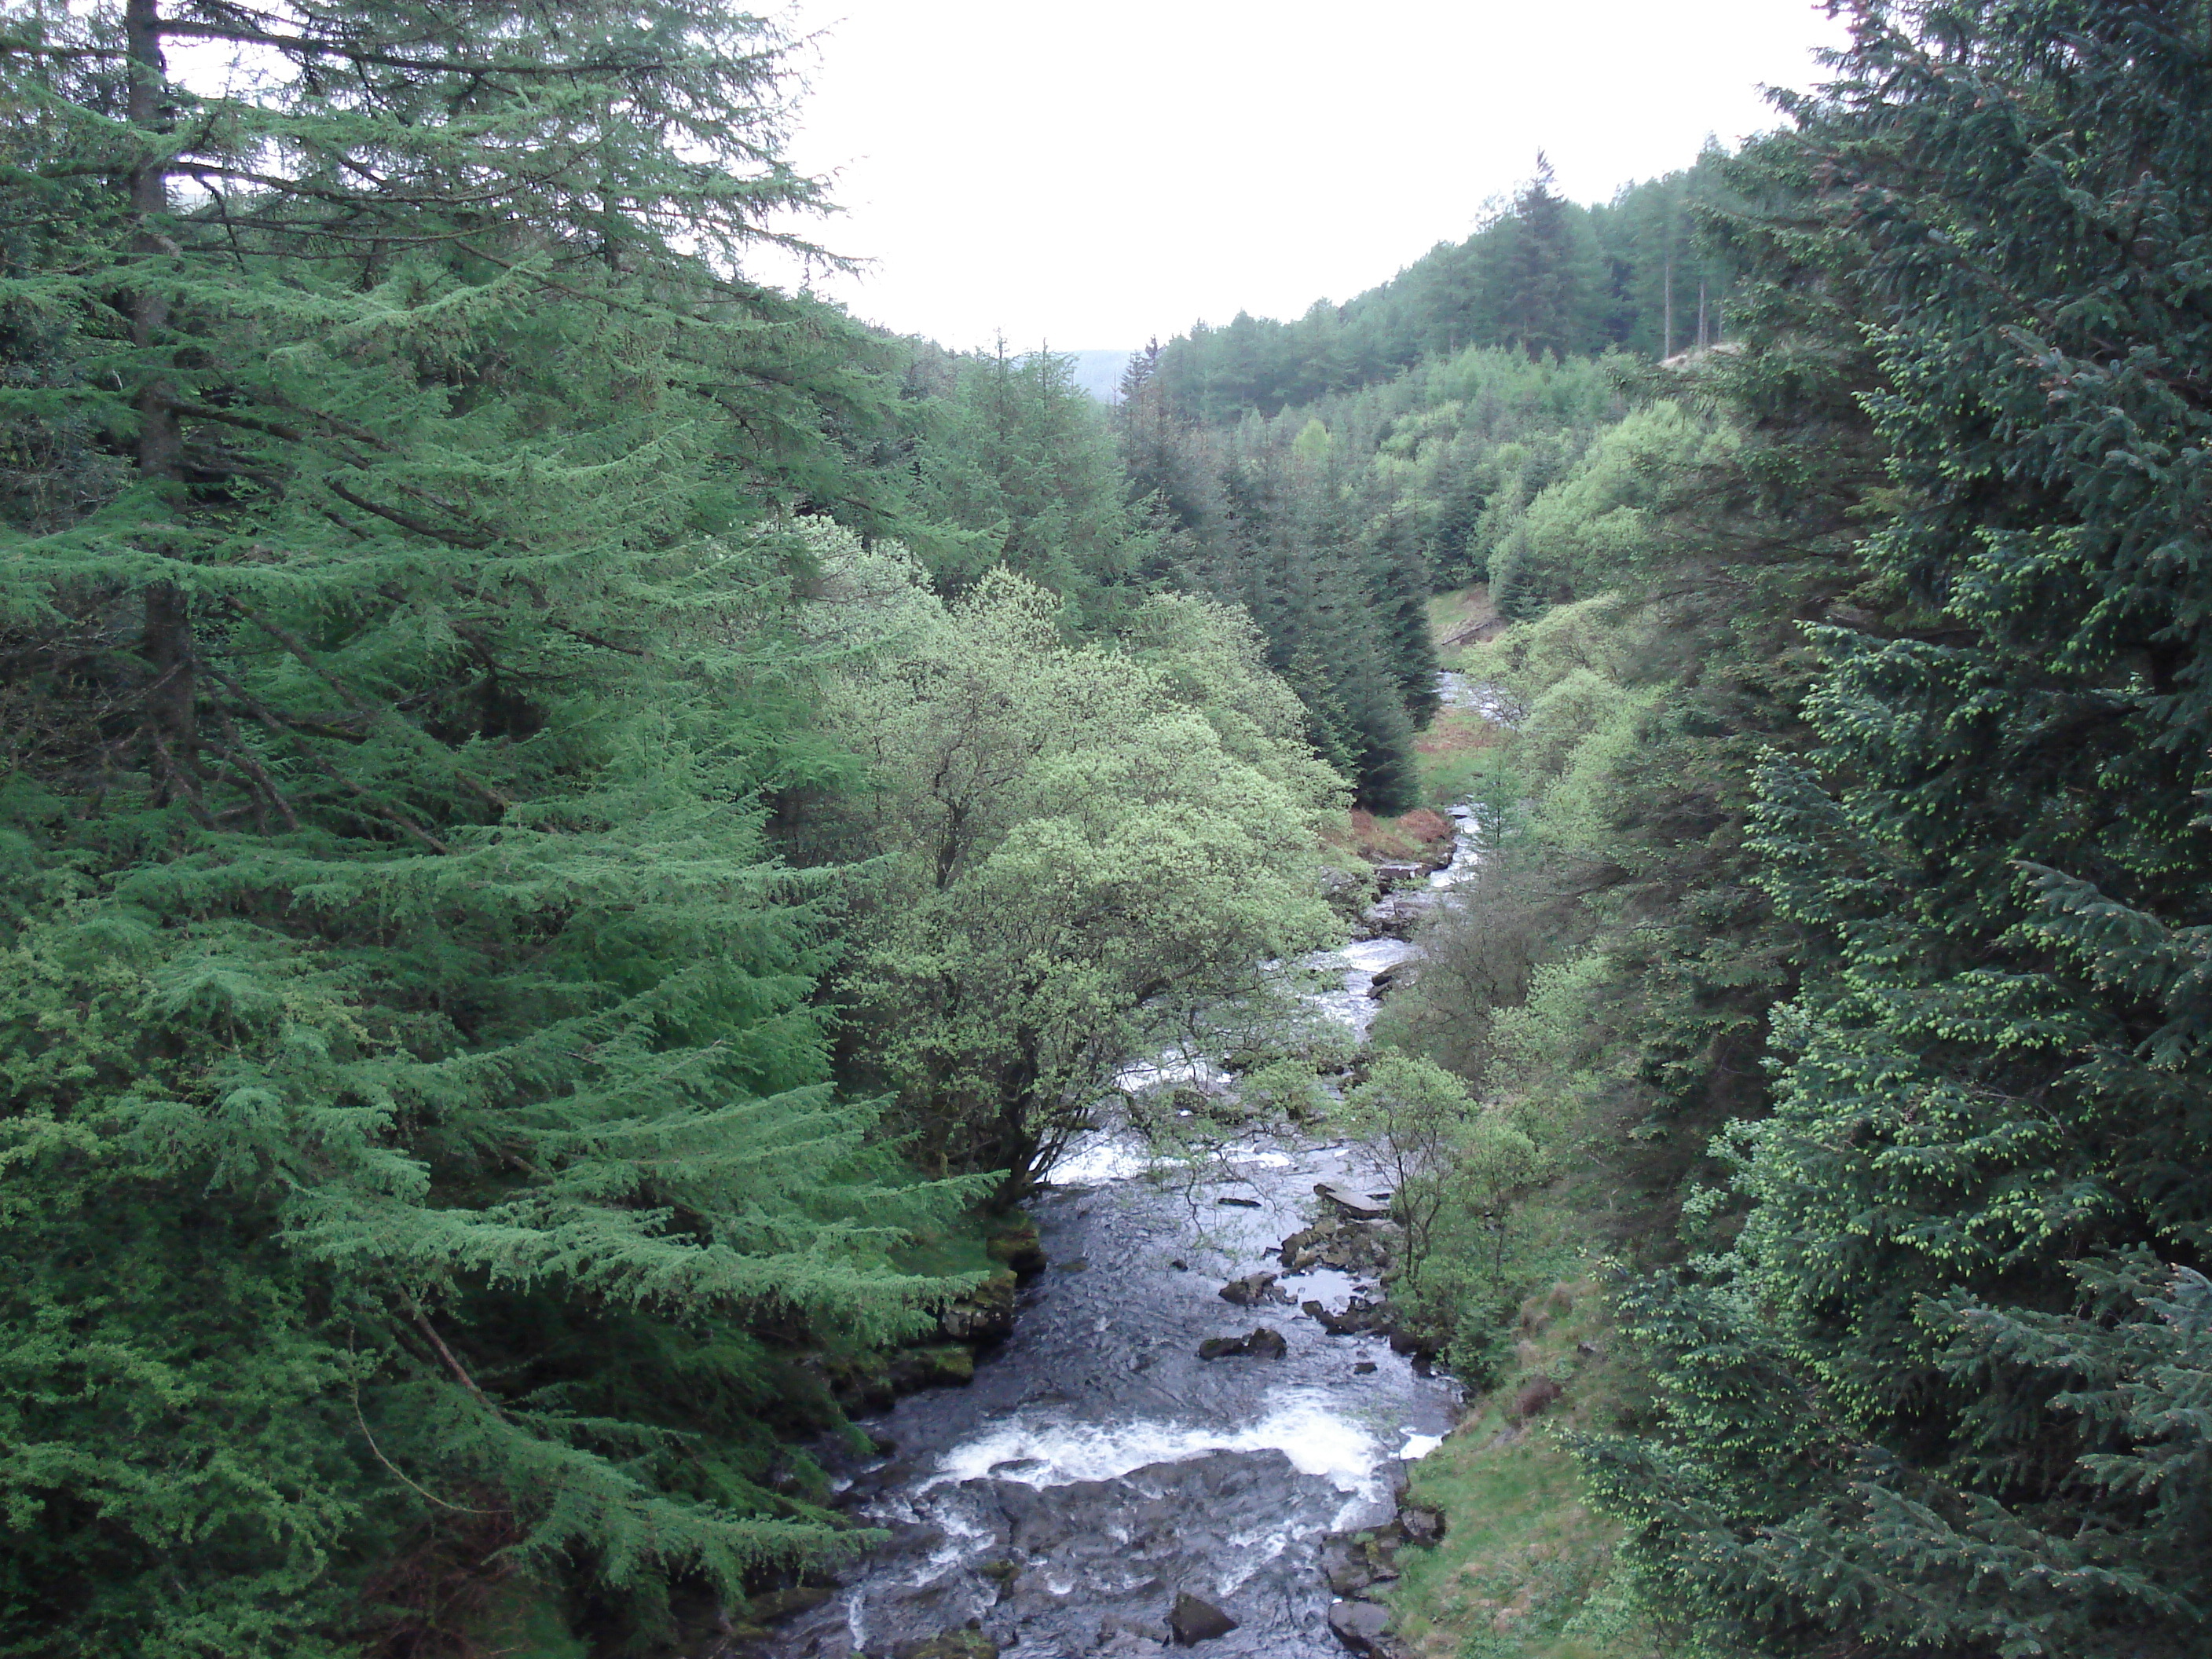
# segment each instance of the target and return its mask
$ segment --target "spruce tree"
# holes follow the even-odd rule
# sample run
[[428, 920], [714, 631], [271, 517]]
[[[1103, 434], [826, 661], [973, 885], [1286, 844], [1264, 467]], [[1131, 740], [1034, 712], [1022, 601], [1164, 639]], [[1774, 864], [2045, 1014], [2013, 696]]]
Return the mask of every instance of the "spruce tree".
[[2212, 922], [2212, 848], [2202, 807], [2212, 726], [2212, 574], [2201, 461], [2212, 416], [2197, 370], [2212, 354], [2202, 260], [2212, 232], [2212, 150], [2197, 113], [2212, 98], [2205, 6], [1982, 3], [1861, 7], [1838, 83], [1794, 107], [1799, 127], [1772, 154], [1800, 195], [1770, 254], [1812, 266], [1849, 326], [1830, 351], [1869, 348], [1880, 378], [1865, 399], [1891, 464], [1885, 524], [1864, 547], [1881, 616], [1822, 629], [1809, 763], [1767, 769], [1758, 834], [1777, 910], [1805, 933], [1804, 988], [1776, 1017], [1784, 1053], [1773, 1115], [1725, 1138], [1747, 1213], [1736, 1248], [1626, 1303], [1663, 1405], [1661, 1431], [1593, 1451], [1610, 1500], [1638, 1523], [1640, 1556], [1714, 1642], [1749, 1650], [2180, 1657], [2201, 1651], [2212, 1597], [2212, 1442], [2203, 1419], [2212, 1358], [2203, 1272], [2212, 1228], [2203, 933]]

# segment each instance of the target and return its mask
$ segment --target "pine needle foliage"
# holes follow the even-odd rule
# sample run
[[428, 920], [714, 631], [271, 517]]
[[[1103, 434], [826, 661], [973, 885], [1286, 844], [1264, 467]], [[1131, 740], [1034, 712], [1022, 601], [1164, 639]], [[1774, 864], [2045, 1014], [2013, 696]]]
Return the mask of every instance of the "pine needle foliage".
[[1854, 43], [1774, 154], [1803, 185], [1801, 247], [1840, 301], [1839, 353], [1863, 345], [1878, 372], [1864, 403], [1891, 462], [1890, 510], [1864, 547], [1882, 611], [1818, 629], [1810, 753], [1765, 769], [1753, 838], [1777, 914], [1805, 933], [1805, 984], [1775, 1015], [1775, 1110], [1723, 1140], [1747, 1214], [1735, 1249], [1630, 1292], [1625, 1308], [1662, 1400], [1662, 1429], [1590, 1452], [1607, 1501], [1641, 1526], [1640, 1558], [1711, 1644], [1731, 1652], [2169, 1657], [2200, 1653], [2212, 1606], [2212, 1486], [2207, 1486], [2203, 1267], [2212, 1239], [2201, 938], [2212, 913], [2212, 845], [2202, 801], [2212, 714], [2205, 492], [2206, 250], [2212, 240], [2212, 16], [2203, 5], [2001, 3], [1853, 6]]
[[459, 1639], [407, 1560], [454, 1562], [461, 1580], [568, 1585], [619, 1625], [652, 1621], [679, 1577], [733, 1595], [748, 1572], [846, 1547], [854, 1536], [769, 1483], [780, 1434], [819, 1425], [830, 1408], [781, 1354], [812, 1328], [878, 1342], [917, 1330], [956, 1284], [898, 1271], [893, 1252], [970, 1199], [974, 1182], [916, 1186], [829, 1087], [826, 1039], [808, 1000], [827, 948], [817, 884], [779, 867], [763, 838], [763, 791], [834, 766], [796, 718], [805, 678], [787, 643], [802, 553], [776, 515], [830, 507], [866, 523], [881, 502], [855, 453], [884, 422], [878, 349], [835, 312], [748, 282], [741, 261], [818, 191], [780, 161], [781, 42], [759, 21], [703, 4], [242, 7], [131, 0], [123, 8], [9, 9], [0, 27], [9, 105], [0, 410], [6, 459], [0, 696], [6, 699], [0, 1225], [0, 1651], [246, 1656]]

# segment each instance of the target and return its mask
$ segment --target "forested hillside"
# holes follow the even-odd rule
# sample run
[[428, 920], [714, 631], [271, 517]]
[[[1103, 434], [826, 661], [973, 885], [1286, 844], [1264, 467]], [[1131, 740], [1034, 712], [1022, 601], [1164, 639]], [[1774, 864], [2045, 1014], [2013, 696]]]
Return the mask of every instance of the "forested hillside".
[[1159, 392], [1170, 411], [1188, 419], [1217, 423], [1250, 410], [1263, 415], [1390, 380], [1426, 360], [1448, 357], [1471, 345], [1509, 346], [1534, 356], [1595, 356], [1613, 349], [1658, 358], [1705, 347], [1724, 337], [1735, 267], [1723, 250], [1694, 234], [1699, 217], [1728, 202], [1720, 152], [1710, 149], [1692, 167], [1625, 188], [1612, 202], [1584, 207], [1564, 198], [1540, 151], [1531, 176], [1507, 201], [1489, 204], [1464, 242], [1441, 244], [1389, 282], [1337, 306], [1319, 301], [1304, 317], [1286, 323], [1240, 313], [1224, 326], [1197, 325], [1165, 348], [1158, 367]]
[[[1474, 786], [1500, 826], [1481, 899], [1434, 924], [1418, 983], [1394, 1003], [1386, 1039], [1449, 1066], [1468, 1088], [1431, 1175], [1444, 1205], [1424, 1301], [1466, 1373], [1497, 1384], [1477, 1422], [1417, 1483], [1471, 1525], [1400, 1597], [1407, 1631], [1431, 1652], [2176, 1656], [2204, 1650], [2212, 1553], [2212, 1376], [2202, 939], [2212, 903], [2203, 727], [2207, 287], [2212, 160], [2193, 115], [2212, 94], [2205, 8], [1970, 4], [1857, 8], [1856, 42], [1826, 92], [1787, 104], [1790, 128], [1729, 160], [1704, 234], [1737, 275], [1727, 349], [1617, 378], [1631, 411], [1531, 501], [1486, 571], [1517, 624], [1457, 659], [1517, 700], [1517, 728]], [[1497, 1133], [1523, 1133], [1546, 1163], [1501, 1191]]]
[[1472, 805], [1480, 875], [1423, 922], [1369, 1044], [1241, 1053], [1248, 1097], [1382, 1150], [1406, 1240], [1385, 1285], [1401, 1336], [1467, 1385], [1468, 1422], [1416, 1470], [1443, 1540], [1401, 1556], [1394, 1640], [1438, 1659], [2193, 1659], [2212, 1619], [2212, 1133], [2205, 958], [2212, 932], [2212, 4], [2204, 0], [1855, 0], [1852, 46], [1769, 136], [1582, 207], [1543, 164], [1475, 228], [1345, 305], [1192, 331], [1133, 356], [1109, 411], [1048, 351], [946, 352], [752, 275], [825, 189], [787, 164], [791, 45], [765, 21], [690, 0], [545, 7], [133, 1], [0, 9], [0, 686], [9, 768], [0, 792], [0, 1650], [34, 1656], [725, 1654], [786, 1589], [883, 1541], [839, 1504], [824, 1464], [896, 1387], [953, 1380], [1013, 1317], [1027, 1200], [1125, 1073], [1342, 934], [1402, 813]]

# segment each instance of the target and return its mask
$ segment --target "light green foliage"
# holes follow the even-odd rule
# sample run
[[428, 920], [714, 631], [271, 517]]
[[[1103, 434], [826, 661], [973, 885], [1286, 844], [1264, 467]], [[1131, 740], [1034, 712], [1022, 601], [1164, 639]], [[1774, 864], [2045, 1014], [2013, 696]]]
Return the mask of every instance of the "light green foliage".
[[1309, 419], [1291, 443], [1291, 453], [1300, 462], [1309, 466], [1318, 466], [1326, 463], [1331, 456], [1334, 446], [1332, 437], [1326, 425], [1316, 416]]
[[1471, 1242], [1480, 1256], [1474, 1267], [1493, 1297], [1503, 1289], [1512, 1202], [1542, 1178], [1547, 1160], [1537, 1144], [1506, 1109], [1479, 1105], [1461, 1079], [1429, 1060], [1384, 1050], [1375, 1056], [1364, 1079], [1346, 1095], [1346, 1127], [1376, 1150], [1395, 1184], [1391, 1213], [1406, 1231], [1393, 1294], [1419, 1317], [1449, 1323], [1468, 1296], [1463, 1279]]
[[1554, 1155], [1581, 1129], [1595, 1105], [1614, 1097], [1625, 1083], [1630, 1057], [1623, 1052], [1621, 965], [1602, 949], [1557, 956], [1533, 969], [1522, 1001], [1494, 1012], [1490, 1038], [1495, 1075], [1516, 1091], [1511, 1115]]
[[1690, 413], [1674, 401], [1640, 407], [1598, 434], [1572, 470], [1534, 495], [1517, 514], [1509, 513], [1486, 528], [1494, 551], [1488, 564], [1494, 602], [1510, 617], [1533, 617], [1549, 605], [1591, 595], [1637, 577], [1648, 577], [1664, 549], [1652, 513], [1674, 480], [1689, 472], [1723, 465], [1732, 440], [1726, 427]]
[[1252, 1114], [1261, 1118], [1303, 1122], [1322, 1115], [1328, 1109], [1329, 1100], [1320, 1082], [1314, 1060], [1296, 1054], [1271, 1060], [1237, 1078], [1237, 1101]]
[[1146, 602], [1120, 642], [1078, 645], [1060, 633], [1056, 597], [1008, 572], [996, 572], [948, 605], [912, 582], [860, 605], [844, 597], [875, 582], [895, 554], [864, 553], [851, 539], [824, 544], [820, 557], [834, 598], [821, 611], [859, 653], [831, 684], [825, 718], [871, 764], [860, 805], [882, 848], [844, 983], [875, 1065], [896, 1090], [926, 1156], [947, 1170], [1009, 1170], [1015, 1191], [1042, 1170], [1120, 1067], [1197, 1009], [1253, 985], [1259, 961], [1297, 955], [1329, 938], [1335, 924], [1318, 895], [1316, 848], [1323, 814], [1340, 806], [1340, 782], [1304, 745], [1301, 711], [1262, 664], [1248, 624], [1208, 602], [1169, 596]]

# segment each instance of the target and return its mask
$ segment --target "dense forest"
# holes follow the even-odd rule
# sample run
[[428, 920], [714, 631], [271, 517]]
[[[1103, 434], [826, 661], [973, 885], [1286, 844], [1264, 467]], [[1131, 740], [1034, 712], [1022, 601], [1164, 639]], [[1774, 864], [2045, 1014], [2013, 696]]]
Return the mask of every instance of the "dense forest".
[[[0, 9], [0, 678], [9, 768], [0, 793], [0, 1650], [34, 1656], [708, 1653], [734, 1607], [879, 1541], [837, 1508], [819, 1461], [892, 1366], [1011, 1297], [1024, 1201], [1128, 1065], [1343, 933], [1364, 838], [1465, 801], [1485, 838], [1480, 881], [1426, 921], [1365, 1054], [1246, 1054], [1248, 1071], [1391, 1151], [1409, 1241], [1389, 1295], [1472, 1395], [1468, 1424], [1417, 1477], [1452, 1527], [1395, 1593], [1408, 1650], [1478, 1659], [2190, 1659], [2212, 1622], [2211, 830], [2212, 4], [2197, 0], [1854, 0], [1851, 45], [1770, 135], [1585, 207], [1564, 199], [1544, 161], [1474, 231], [1344, 305], [1192, 331], [1135, 355], [1109, 410], [1048, 352], [949, 353], [747, 274], [824, 190], [784, 160], [794, 82], [776, 28], [699, 0], [560, 6], [129, 0]], [[229, 81], [172, 68], [211, 45], [252, 57]], [[1441, 668], [1488, 688], [1480, 710], [1440, 702]]]

